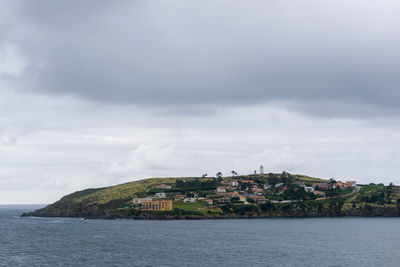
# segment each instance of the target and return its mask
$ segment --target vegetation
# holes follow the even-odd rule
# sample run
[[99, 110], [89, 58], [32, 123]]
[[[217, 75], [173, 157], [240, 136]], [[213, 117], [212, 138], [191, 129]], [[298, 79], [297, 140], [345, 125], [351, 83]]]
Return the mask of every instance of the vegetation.
[[[356, 187], [343, 188], [335, 187], [335, 179], [327, 180], [300, 175], [294, 175], [284, 172], [280, 174], [248, 175], [238, 175], [233, 170], [232, 177], [209, 178], [205, 177], [199, 178], [190, 177], [184, 178], [152, 178], [104, 188], [82, 190], [63, 197], [58, 201], [42, 209], [23, 215], [28, 216], [56, 216], [102, 218], [168, 219], [179, 218], [219, 218], [295, 216], [299, 217], [312, 216], [400, 216], [400, 187], [392, 185], [372, 184]], [[142, 210], [138, 207], [132, 205], [132, 198], [153, 196], [159, 192], [166, 192], [166, 199], [173, 200], [173, 210], [167, 211], [156, 211]], [[196, 198], [196, 203], [185, 203], [175, 197], [179, 195], [188, 198]], [[319, 190], [318, 195], [311, 191], [305, 191], [306, 187], [314, 187]], [[216, 189], [221, 186], [228, 188], [226, 192], [218, 193]], [[235, 190], [225, 185], [235, 182]], [[205, 199], [213, 200], [213, 204], [207, 204]], [[270, 185], [265, 190], [262, 185]], [[231, 196], [225, 201], [226, 196], [235, 193]], [[261, 191], [261, 196], [255, 193]], [[248, 196], [243, 200], [242, 195]], [[165, 187], [160, 187], [161, 183]]]

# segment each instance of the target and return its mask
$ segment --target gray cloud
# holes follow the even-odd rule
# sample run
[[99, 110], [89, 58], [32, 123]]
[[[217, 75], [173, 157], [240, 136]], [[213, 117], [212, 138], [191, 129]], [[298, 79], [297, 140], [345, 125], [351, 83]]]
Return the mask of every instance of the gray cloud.
[[[29, 67], [25, 74], [26, 82], [20, 87], [52, 94], [69, 94], [105, 103], [143, 104], [157, 106], [202, 104], [223, 105], [259, 104], [274, 101], [284, 101], [295, 102], [292, 107], [317, 115], [327, 116], [353, 116], [355, 110], [372, 108], [373, 112], [358, 112], [369, 116], [393, 114], [399, 115], [400, 77], [396, 71], [400, 66], [400, 54], [398, 50], [400, 43], [400, 6], [393, 2], [359, 1], [337, 1], [333, 2], [309, 1], [159, 1], [155, 2], [139, 1], [121, 1], [117, 3], [108, 1], [82, 1], [72, 4], [68, 1], [20, 1], [14, 18], [16, 25], [9, 38], [9, 42], [17, 45], [29, 61]], [[310, 105], [315, 105], [316, 109], [309, 109]], [[338, 106], [347, 108], [338, 111]]]
[[262, 163], [267, 171], [299, 173], [320, 177], [356, 180], [361, 183], [374, 182], [399, 183], [398, 168], [400, 161], [399, 110], [399, 76], [400, 5], [394, 1], [299, 1], [237, 1], [182, 1], [54, 1], [0, 0], [0, 203], [49, 203], [70, 192], [90, 187], [101, 187], [149, 177], [212, 175], [221, 170], [225, 174], [234, 169], [240, 173], [250, 173]]

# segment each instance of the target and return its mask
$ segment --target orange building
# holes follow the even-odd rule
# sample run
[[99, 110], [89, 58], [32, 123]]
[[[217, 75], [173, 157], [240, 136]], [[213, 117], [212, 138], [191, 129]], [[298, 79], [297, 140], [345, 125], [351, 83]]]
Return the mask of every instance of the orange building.
[[172, 201], [170, 200], [158, 200], [154, 201], [150, 200], [152, 201], [143, 201], [142, 204], [141, 209], [144, 210], [172, 210]]
[[341, 181], [337, 181], [336, 183], [336, 187], [341, 188], [339, 189], [343, 188], [343, 182]]

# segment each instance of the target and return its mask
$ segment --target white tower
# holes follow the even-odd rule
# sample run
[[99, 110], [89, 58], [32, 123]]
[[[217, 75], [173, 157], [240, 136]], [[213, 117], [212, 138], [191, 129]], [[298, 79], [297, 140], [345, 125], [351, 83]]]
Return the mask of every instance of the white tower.
[[260, 167], [260, 175], [263, 175], [264, 173], [264, 169], [262, 165]]

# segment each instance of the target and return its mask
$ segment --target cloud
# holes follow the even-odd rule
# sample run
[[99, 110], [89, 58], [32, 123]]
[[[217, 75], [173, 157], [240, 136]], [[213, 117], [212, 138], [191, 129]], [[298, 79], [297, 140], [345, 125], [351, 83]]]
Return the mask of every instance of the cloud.
[[15, 47], [9, 45], [5, 45], [1, 47], [0, 48], [0, 76], [6, 76], [17, 77], [21, 76], [21, 75], [23, 71], [26, 67], [27, 63], [22, 57]]
[[181, 168], [183, 163], [184, 163], [183, 156], [178, 154], [173, 146], [161, 145], [141, 145], [131, 153], [129, 160], [120, 162], [113, 162], [106, 166], [105, 166], [104, 170], [108, 173], [117, 174], [123, 174], [127, 175], [136, 174], [140, 173], [144, 171], [156, 174], [157, 173], [167, 172], [172, 169]]
[[0, 203], [49, 203], [68, 193], [89, 187], [101, 187], [149, 177], [215, 175], [219, 170], [226, 175], [233, 169], [241, 174], [250, 173], [262, 163], [266, 171], [300, 173], [320, 177], [349, 177], [361, 182], [399, 182], [397, 175], [400, 156], [399, 78], [400, 12], [398, 1], [346, 0], [333, 1], [301, 0], [243, 1], [239, 0], [205, 1], [164, 0], [156, 1], [94, 1], [0, 0], [0, 191]]
[[[24, 78], [29, 81], [30, 87], [23, 83], [22, 89], [38, 91], [43, 93], [74, 95], [94, 101], [105, 103], [118, 103], [151, 106], [183, 106], [187, 105], [234, 106], [268, 103], [275, 101], [289, 102], [289, 108], [320, 116], [374, 116], [399, 115], [399, 89], [400, 79], [396, 71], [400, 66], [398, 47], [400, 43], [399, 14], [396, 2], [358, 1], [337, 1], [333, 2], [309, 1], [200, 1], [159, 1], [155, 2], [121, 1], [112, 4], [107, 1], [81, 1], [72, 5], [67, 1], [43, 1], [21, 1], [13, 11], [12, 20], [15, 24], [8, 36], [9, 41], [19, 45], [31, 64]], [[354, 109], [373, 110], [368, 113], [360, 112], [354, 113]]]

